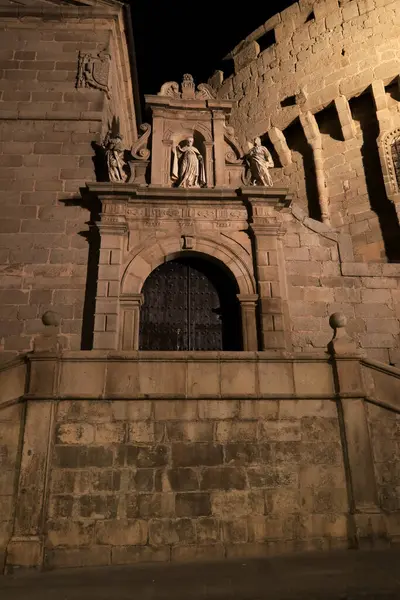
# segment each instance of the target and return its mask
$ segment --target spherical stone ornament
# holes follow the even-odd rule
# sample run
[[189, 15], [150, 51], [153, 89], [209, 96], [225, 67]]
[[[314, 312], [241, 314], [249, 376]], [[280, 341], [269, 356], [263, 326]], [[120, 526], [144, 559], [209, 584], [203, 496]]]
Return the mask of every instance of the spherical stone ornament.
[[332, 314], [329, 319], [329, 323], [332, 329], [337, 329], [346, 327], [347, 323], [347, 317], [342, 313], [337, 312]]
[[51, 326], [55, 327], [59, 326], [60, 322], [60, 316], [55, 312], [51, 310], [47, 310], [42, 316], [42, 323], [46, 326]]

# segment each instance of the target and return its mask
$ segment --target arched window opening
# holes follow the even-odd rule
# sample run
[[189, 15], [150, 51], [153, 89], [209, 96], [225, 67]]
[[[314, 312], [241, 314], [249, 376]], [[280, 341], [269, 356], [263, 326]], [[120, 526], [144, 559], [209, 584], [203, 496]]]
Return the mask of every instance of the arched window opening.
[[142, 291], [144, 302], [141, 308], [140, 321], [139, 346], [140, 350], [168, 351], [236, 351], [242, 349], [240, 305], [236, 295], [238, 291], [236, 282], [228, 271], [213, 262], [194, 255], [186, 255], [162, 264], [151, 273], [145, 282]]
[[400, 189], [400, 136], [396, 138], [395, 138], [391, 146], [391, 151], [395, 174], [397, 184], [397, 188]]

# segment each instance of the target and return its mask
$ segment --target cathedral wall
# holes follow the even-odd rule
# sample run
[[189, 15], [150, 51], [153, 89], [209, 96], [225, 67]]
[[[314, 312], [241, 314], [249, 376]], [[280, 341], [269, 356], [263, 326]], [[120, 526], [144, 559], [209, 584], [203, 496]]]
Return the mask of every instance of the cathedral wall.
[[[0, 231], [0, 349], [5, 356], [31, 350], [34, 337], [44, 329], [40, 317], [50, 307], [62, 317], [61, 330], [65, 347], [79, 349], [85, 336], [82, 330], [88, 258], [88, 222], [94, 214], [93, 208], [83, 202], [79, 191], [86, 181], [95, 181], [94, 151], [92, 144], [101, 142], [113, 115], [122, 113], [121, 131], [128, 142], [136, 138], [136, 132], [129, 67], [121, 17], [110, 10], [98, 11], [67, 8], [51, 19], [51, 6], [48, 21], [28, 13], [19, 19], [11, 16], [2, 18], [0, 36], [0, 176], [3, 183], [0, 187], [1, 218]], [[76, 88], [79, 52], [96, 55], [105, 48], [109, 49], [113, 63], [110, 78], [114, 94], [109, 102], [103, 90], [88, 88]]]
[[[395, 208], [388, 199], [379, 151], [379, 135], [400, 127], [399, 96], [397, 87], [399, 46], [399, 4], [392, 1], [323, 0], [319, 2], [300, 1], [269, 20], [231, 52], [235, 66], [235, 74], [221, 82], [216, 74], [210, 81], [219, 88], [219, 96], [238, 100], [230, 122], [243, 143], [255, 136], [265, 136], [271, 147], [276, 146], [275, 161], [278, 168], [273, 171], [274, 183], [288, 188], [294, 195], [295, 202], [307, 210], [311, 217], [320, 219], [313, 148], [317, 142], [322, 148], [323, 169], [332, 226], [352, 235], [355, 253], [359, 261], [395, 261], [400, 258], [396, 242], [399, 234], [399, 224]], [[283, 132], [286, 145], [285, 156], [291, 156], [291, 164], [281, 158], [276, 141], [276, 130]], [[316, 117], [316, 127], [312, 132], [305, 122], [307, 112]]]

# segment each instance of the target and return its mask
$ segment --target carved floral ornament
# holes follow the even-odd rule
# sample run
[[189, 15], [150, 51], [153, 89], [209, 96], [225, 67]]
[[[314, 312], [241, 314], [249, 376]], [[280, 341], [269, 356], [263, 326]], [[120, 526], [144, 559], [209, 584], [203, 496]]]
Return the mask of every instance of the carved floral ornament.
[[193, 78], [191, 74], [184, 74], [181, 86], [176, 82], [167, 82], [163, 84], [158, 95], [159, 96], [181, 99], [196, 99], [201, 100], [216, 99], [216, 94], [212, 87], [204, 83], [198, 85], [196, 90]]

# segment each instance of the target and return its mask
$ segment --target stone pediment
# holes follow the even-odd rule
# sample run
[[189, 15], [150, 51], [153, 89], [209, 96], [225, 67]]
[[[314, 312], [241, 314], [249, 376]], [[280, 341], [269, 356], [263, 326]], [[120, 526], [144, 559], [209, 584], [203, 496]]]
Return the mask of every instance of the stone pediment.
[[179, 98], [192, 100], [197, 99], [203, 100], [216, 99], [216, 93], [210, 85], [204, 83], [198, 85], [196, 89], [192, 75], [188, 74], [184, 74], [182, 82], [180, 87], [177, 82], [167, 82], [163, 84], [157, 96], [181, 99]]

